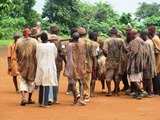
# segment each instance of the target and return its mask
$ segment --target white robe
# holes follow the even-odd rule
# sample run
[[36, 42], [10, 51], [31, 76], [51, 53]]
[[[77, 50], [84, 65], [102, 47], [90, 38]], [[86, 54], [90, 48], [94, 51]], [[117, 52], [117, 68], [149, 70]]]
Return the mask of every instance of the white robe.
[[55, 62], [57, 55], [57, 49], [54, 43], [39, 43], [39, 46], [38, 44], [36, 52], [37, 64], [37, 68], [35, 81], [36, 85], [49, 86], [58, 86], [57, 75], [56, 63]]

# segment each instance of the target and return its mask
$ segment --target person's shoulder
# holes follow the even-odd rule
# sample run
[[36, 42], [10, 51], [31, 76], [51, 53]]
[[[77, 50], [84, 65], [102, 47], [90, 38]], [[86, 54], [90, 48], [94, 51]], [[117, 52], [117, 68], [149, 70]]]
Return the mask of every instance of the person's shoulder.
[[18, 45], [22, 43], [23, 43], [24, 39], [23, 37], [22, 37], [18, 39], [16, 43], [16, 45]]
[[122, 42], [126, 41], [122, 38], [117, 38], [118, 41]]
[[104, 42], [105, 43], [109, 43], [112, 39], [113, 38], [109, 37], [105, 39]]
[[93, 46], [98, 47], [99, 47], [99, 43], [96, 41], [92, 41]]
[[133, 40], [135, 41], [144, 42], [143, 39], [138, 36]]
[[131, 40], [128, 45], [137, 44], [137, 40], [135, 39], [133, 40]]
[[156, 41], [160, 41], [160, 38], [156, 35], [154, 35], [153, 40]]
[[36, 40], [36, 42], [38, 41], [34, 38], [30, 37], [30, 41], [31, 40], [35, 42]]
[[150, 39], [148, 39], [144, 42], [147, 44], [153, 43], [152, 42], [152, 40]]

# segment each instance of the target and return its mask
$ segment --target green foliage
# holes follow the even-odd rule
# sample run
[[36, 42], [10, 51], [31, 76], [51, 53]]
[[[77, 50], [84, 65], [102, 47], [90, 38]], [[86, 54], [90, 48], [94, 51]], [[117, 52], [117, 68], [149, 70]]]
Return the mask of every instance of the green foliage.
[[7, 15], [11, 12], [12, 8], [12, 4], [11, 0], [1, 0], [0, 5], [0, 17], [6, 16]]
[[69, 32], [72, 27], [76, 27], [80, 26], [85, 27], [88, 31], [95, 30], [93, 31], [98, 31], [103, 37], [107, 36], [108, 31], [114, 26], [118, 28], [120, 32], [125, 33], [126, 27], [131, 26], [139, 30], [145, 30], [147, 26], [151, 24], [156, 25], [159, 30], [160, 30], [160, 4], [156, 3], [149, 4], [144, 2], [141, 4], [137, 10], [135, 18], [129, 13], [123, 13], [122, 15], [118, 15], [113, 9], [111, 5], [110, 5], [106, 2], [101, 2], [101, 1], [94, 4], [83, 2], [85, 1], [79, 0], [46, 0], [45, 3], [45, 7], [44, 5], [42, 16], [40, 16], [34, 9], [33, 11], [33, 7], [35, 4], [36, 0], [1, 0], [0, 7], [0, 39], [8, 39], [12, 38], [13, 33], [19, 31], [21, 31], [23, 27], [25, 24], [29, 24], [31, 26], [35, 25], [36, 21], [41, 21], [42, 29], [44, 30], [48, 30], [50, 26], [54, 24], [58, 26], [61, 30], [61, 35], [69, 35]]
[[123, 13], [120, 17], [120, 21], [122, 25], [123, 24], [127, 25], [132, 22], [132, 15], [129, 13], [125, 14], [127, 13]]
[[78, 6], [79, 0], [64, 0], [66, 1], [62, 0], [46, 0], [46, 3], [44, 7], [43, 14], [42, 16], [44, 17], [48, 17], [50, 22], [62, 23], [61, 24], [63, 25], [68, 26], [72, 27], [70, 26], [75, 26], [74, 21], [76, 21], [77, 16], [79, 16], [79, 8]]
[[2, 17], [9, 16], [13, 18], [17, 18], [21, 17], [25, 18], [26, 22], [26, 24], [30, 25], [34, 25], [39, 19], [39, 16], [36, 11], [32, 9], [36, 2], [36, 0], [2, 0], [2, 2], [0, 4], [0, 16], [2, 20], [4, 18]]
[[149, 3], [144, 2], [140, 4], [139, 8], [138, 8], [136, 13], [136, 17], [140, 19], [146, 19], [144, 18], [150, 17], [154, 15], [158, 16], [159, 14], [160, 16], [160, 4], [156, 3], [149, 4]]
[[4, 19], [0, 20], [0, 39], [7, 39], [12, 38], [12, 37], [14, 33], [19, 31], [20, 32], [22, 28], [26, 23], [25, 19], [23, 18], [17, 18], [5, 17], [7, 18], [2, 18]]

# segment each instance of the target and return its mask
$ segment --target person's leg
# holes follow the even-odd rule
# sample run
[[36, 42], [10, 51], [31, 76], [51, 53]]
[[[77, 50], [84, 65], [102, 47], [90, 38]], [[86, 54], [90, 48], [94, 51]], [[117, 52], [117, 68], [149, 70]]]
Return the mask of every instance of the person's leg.
[[[52, 88], [55, 90], [52, 90], [56, 92], [54, 93], [53, 91], [53, 94], [55, 94], [55, 96], [53, 96], [54, 103], [56, 103], [57, 105], [58, 101], [58, 97], [59, 89], [59, 85]], [[57, 78], [58, 82], [59, 83], [61, 71], [58, 70], [57, 74]]]
[[80, 98], [78, 99], [78, 103], [81, 105], [86, 105], [85, 101], [84, 100], [84, 86], [83, 88], [84, 82], [83, 84], [84, 80], [79, 80], [80, 86]]
[[125, 74], [122, 76], [122, 81], [124, 85], [123, 89], [121, 90], [128, 90], [129, 89], [129, 85], [127, 77], [127, 73], [123, 73]]
[[158, 73], [156, 82], [157, 84], [157, 90], [159, 96], [160, 94], [160, 73], [159, 75]]
[[70, 82], [71, 81], [68, 77], [68, 83], [67, 90], [66, 94], [70, 94], [70, 92], [72, 91], [71, 88], [72, 90], [71, 86], [72, 86]]
[[27, 97], [28, 93], [25, 91], [21, 91], [21, 97], [22, 95], [21, 102], [21, 106], [25, 106], [27, 103]]
[[119, 90], [120, 80], [116, 79], [118, 80], [115, 80], [115, 95], [118, 96], [119, 96]]
[[90, 92], [90, 96], [93, 97], [94, 97], [95, 88], [96, 80], [92, 79], [91, 81]]
[[44, 90], [44, 105], [47, 106], [48, 105], [49, 95], [49, 86], [43, 86]]
[[105, 90], [105, 80], [103, 78], [101, 81], [100, 79], [102, 87], [102, 91]]
[[112, 96], [111, 87], [111, 81], [107, 81], [106, 79], [106, 86], [107, 84], [108, 91], [106, 95], [107, 96]]
[[133, 85], [134, 83], [136, 93], [134, 97], [138, 99], [142, 99], [142, 95], [141, 97], [142, 91], [140, 86], [140, 82], [133, 82]]
[[143, 79], [143, 88], [147, 93], [148, 91], [148, 79]]
[[158, 90], [157, 81], [157, 75], [156, 77], [152, 79], [153, 85], [153, 92], [156, 96], [158, 94]]
[[28, 96], [29, 94], [28, 99], [28, 104], [35, 104], [35, 103], [32, 99], [32, 95], [35, 88], [35, 86], [34, 82], [29, 82], [28, 84], [27, 82], [28, 90]]
[[54, 100], [53, 99], [53, 86], [49, 86], [49, 102], [48, 102], [50, 106], [52, 104]]
[[27, 101], [28, 94], [27, 90], [28, 92], [28, 87], [26, 81], [21, 77], [20, 81], [20, 85], [21, 99], [21, 106], [25, 106], [26, 105], [28, 100]]
[[57, 104], [58, 102], [58, 97], [57, 99], [58, 95], [58, 86], [53, 86], [53, 103]]
[[134, 92], [136, 92], [136, 87], [134, 83], [135, 82], [131, 82], [131, 93]]
[[148, 79], [147, 85], [147, 89], [148, 95], [152, 95], [152, 79]]
[[17, 76], [13, 76], [13, 80], [14, 86], [17, 92], [19, 91], [18, 86], [17, 80]]
[[39, 86], [39, 103], [41, 106], [44, 98], [43, 97], [43, 86]]
[[73, 79], [70, 79], [69, 82], [71, 89], [71, 90], [73, 94], [74, 99], [74, 103], [75, 105], [78, 101], [78, 94], [76, 86], [77, 81]]
[[90, 97], [90, 91], [91, 77], [91, 73], [87, 73], [85, 76], [83, 83], [84, 94], [84, 98], [87, 99], [91, 98]]
[[108, 90], [107, 94], [105, 95], [108, 96], [112, 96], [111, 87], [111, 82], [113, 79], [114, 74], [114, 70], [112, 69], [108, 69], [106, 73], [106, 75], [105, 79]]

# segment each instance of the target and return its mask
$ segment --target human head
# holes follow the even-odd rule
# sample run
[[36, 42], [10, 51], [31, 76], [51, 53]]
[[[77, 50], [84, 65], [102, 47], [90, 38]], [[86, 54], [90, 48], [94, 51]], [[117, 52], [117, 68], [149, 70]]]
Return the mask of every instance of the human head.
[[129, 29], [127, 32], [127, 40], [128, 44], [130, 41], [135, 39], [137, 34], [137, 30], [133, 29]]
[[85, 28], [81, 27], [77, 28], [77, 30], [78, 34], [79, 32], [80, 37], [85, 37], [87, 34], [87, 32]]
[[46, 32], [42, 32], [41, 35], [41, 39], [43, 44], [44, 43], [48, 42], [48, 36]]
[[92, 31], [94, 32], [89, 32], [89, 39], [94, 40], [92, 41], [97, 41], [98, 33], [99, 32], [96, 32]]
[[141, 33], [140, 31], [140, 36], [145, 42], [147, 39], [147, 34], [148, 36], [147, 32], [143, 31]]
[[72, 35], [72, 42], [78, 42], [80, 35], [78, 32], [74, 32]]
[[13, 36], [14, 42], [15, 42], [20, 38], [20, 34], [16, 32]]
[[50, 33], [52, 34], [56, 34], [56, 36], [59, 32], [59, 28], [56, 26], [51, 26], [50, 29]]
[[152, 25], [148, 27], [148, 33], [150, 38], [153, 38], [156, 33], [156, 27]]
[[23, 29], [23, 36], [26, 38], [30, 37], [31, 31], [29, 27], [27, 27]]
[[131, 34], [130, 36], [132, 29], [133, 28], [128, 27], [126, 30], [126, 40], [128, 44], [131, 40]]
[[112, 37], [113, 36], [117, 36], [118, 35], [118, 31], [115, 27], [111, 27], [113, 28], [109, 31], [109, 35]]
[[71, 27], [70, 34], [72, 37], [72, 34], [78, 31], [76, 27], [73, 27], [72, 29]]

